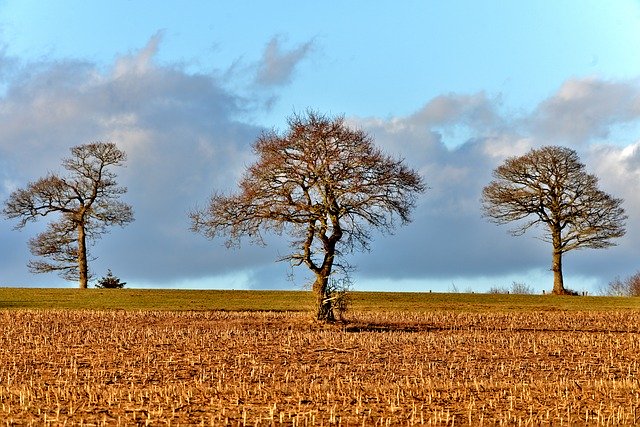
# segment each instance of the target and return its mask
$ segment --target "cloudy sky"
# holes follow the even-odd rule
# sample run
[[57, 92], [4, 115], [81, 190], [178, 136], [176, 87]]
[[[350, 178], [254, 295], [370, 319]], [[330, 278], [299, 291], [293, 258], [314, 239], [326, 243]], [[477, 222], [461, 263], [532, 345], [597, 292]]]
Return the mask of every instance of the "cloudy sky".
[[[590, 172], [599, 176], [602, 189], [624, 199], [628, 217], [627, 235], [612, 249], [578, 251], [565, 255], [565, 284], [572, 289], [593, 291], [616, 276], [626, 276], [640, 269], [640, 1], [452, 1], [448, 2], [398, 1], [305, 2], [295, 1], [64, 1], [0, 0], [0, 199], [4, 201], [11, 191], [60, 168], [60, 161], [73, 146], [97, 140], [112, 141], [128, 153], [127, 167], [118, 171], [119, 181], [130, 189], [124, 199], [134, 207], [136, 221], [103, 237], [91, 251], [100, 258], [91, 266], [99, 278], [109, 268], [132, 287], [299, 289], [302, 279], [287, 281], [289, 267], [274, 262], [287, 248], [286, 239], [273, 237], [266, 248], [247, 245], [228, 251], [221, 241], [210, 241], [189, 231], [188, 210], [205, 204], [213, 190], [231, 191], [244, 168], [252, 162], [251, 144], [264, 129], [283, 129], [288, 115], [311, 108], [331, 115], [343, 114], [352, 126], [364, 129], [390, 154], [401, 157], [422, 174], [430, 188], [420, 200], [411, 223], [391, 236], [375, 236], [371, 252], [351, 255], [350, 262], [356, 266], [355, 287], [360, 290], [485, 290], [521, 281], [539, 290], [552, 288], [551, 248], [539, 239], [542, 229], [515, 238], [481, 216], [479, 199], [482, 187], [491, 180], [491, 171], [506, 158], [546, 144], [574, 147]], [[44, 229], [45, 220], [16, 232], [11, 221], [0, 219], [0, 286], [77, 286], [52, 275], [33, 275], [28, 272], [28, 239]]]

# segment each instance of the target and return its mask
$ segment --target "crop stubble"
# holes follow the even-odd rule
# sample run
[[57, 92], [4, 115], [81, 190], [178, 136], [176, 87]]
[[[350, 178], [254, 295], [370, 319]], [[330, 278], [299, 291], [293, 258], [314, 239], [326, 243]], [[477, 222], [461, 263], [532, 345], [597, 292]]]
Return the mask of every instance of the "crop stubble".
[[308, 321], [304, 313], [163, 312], [21, 310], [0, 312], [0, 418], [9, 424], [177, 425], [181, 424], [230, 425], [445, 425], [510, 425], [571, 424], [608, 425], [640, 423], [640, 385], [638, 377], [638, 356], [640, 352], [640, 312], [425, 313], [421, 314], [354, 313], [346, 326], [323, 326]]

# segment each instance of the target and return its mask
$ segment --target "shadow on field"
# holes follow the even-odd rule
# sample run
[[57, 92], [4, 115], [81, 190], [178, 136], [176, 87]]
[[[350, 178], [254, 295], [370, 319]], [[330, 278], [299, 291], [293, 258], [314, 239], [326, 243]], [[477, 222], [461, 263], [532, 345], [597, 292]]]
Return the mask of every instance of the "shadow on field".
[[343, 331], [352, 333], [365, 332], [423, 332], [436, 329], [427, 325], [417, 324], [395, 324], [374, 323], [370, 324], [348, 324], [343, 327]]
[[347, 323], [341, 326], [342, 331], [349, 333], [376, 332], [381, 333], [404, 332], [408, 333], [429, 332], [454, 331], [460, 331], [464, 330], [468, 331], [516, 332], [527, 333], [532, 332], [569, 333], [574, 332], [578, 333], [601, 334], [605, 333], [610, 334], [619, 334], [640, 333], [640, 328], [636, 325], [632, 325], [628, 327], [612, 328], [597, 327], [586, 325], [576, 327], [569, 325], [565, 327], [550, 326], [546, 327], [510, 326], [498, 326], [456, 325], [447, 326], [428, 324], [411, 324], [379, 323]]

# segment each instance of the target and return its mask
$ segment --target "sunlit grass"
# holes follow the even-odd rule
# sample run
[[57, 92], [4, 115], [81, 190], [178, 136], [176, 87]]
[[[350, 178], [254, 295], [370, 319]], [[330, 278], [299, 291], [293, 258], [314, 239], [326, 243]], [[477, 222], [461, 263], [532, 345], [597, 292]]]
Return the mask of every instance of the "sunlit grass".
[[[183, 290], [93, 289], [0, 288], [0, 309], [37, 309], [152, 310], [192, 311], [212, 310], [235, 311], [312, 311], [314, 298], [310, 291], [257, 291], [235, 290]], [[640, 309], [640, 298], [604, 297], [562, 297], [546, 295], [514, 295], [492, 294], [372, 292], [353, 292], [351, 310], [356, 311], [421, 312], [434, 311], [459, 311], [463, 312], [564, 310], [573, 311], [610, 311]]]

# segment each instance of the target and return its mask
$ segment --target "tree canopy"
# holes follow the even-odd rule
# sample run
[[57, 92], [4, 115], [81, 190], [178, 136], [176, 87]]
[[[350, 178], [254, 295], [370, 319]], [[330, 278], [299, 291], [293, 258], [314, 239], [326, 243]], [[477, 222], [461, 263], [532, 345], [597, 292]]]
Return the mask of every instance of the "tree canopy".
[[281, 259], [290, 261], [294, 266], [306, 265], [315, 275], [313, 287], [317, 300], [317, 319], [333, 321], [331, 276], [336, 266], [345, 266], [337, 262], [337, 258], [354, 250], [368, 250], [372, 227], [390, 233], [399, 219], [401, 225], [409, 222], [417, 197], [426, 187], [418, 173], [408, 168], [401, 160], [393, 159], [374, 146], [372, 137], [364, 132], [347, 126], [343, 117], [329, 118], [314, 112], [289, 117], [287, 133], [281, 134], [274, 131], [263, 133], [253, 145], [257, 161], [247, 169], [239, 184], [239, 192], [233, 195], [213, 194], [206, 208], [191, 213], [192, 229], [210, 238], [225, 236], [230, 247], [246, 236], [263, 244], [263, 232], [287, 233], [291, 238], [292, 252]]
[[17, 230], [38, 219], [56, 213], [57, 219], [49, 223], [47, 229], [29, 241], [32, 254], [49, 260], [34, 260], [29, 263], [29, 267], [33, 272], [40, 273], [56, 271], [66, 280], [78, 280], [81, 288], [87, 288], [90, 273], [88, 267], [89, 252], [87, 246], [108, 231], [108, 227], [116, 225], [123, 226], [133, 221], [133, 212], [130, 206], [120, 201], [119, 197], [126, 192], [126, 188], [117, 186], [116, 175], [109, 168], [113, 166], [123, 166], [127, 155], [113, 143], [97, 142], [78, 146], [72, 148], [70, 157], [63, 160], [62, 165], [69, 172], [69, 176], [60, 176], [52, 173], [29, 184], [24, 188], [13, 191], [5, 203], [3, 213], [7, 218], [18, 219]]
[[615, 244], [612, 240], [624, 235], [626, 216], [622, 207], [622, 199], [615, 198], [599, 189], [597, 177], [586, 172], [575, 151], [564, 147], [549, 146], [533, 150], [522, 156], [509, 158], [493, 172], [494, 180], [483, 189], [482, 202], [485, 215], [498, 224], [514, 223], [515, 227], [510, 231], [515, 235], [521, 235], [530, 228], [539, 224], [546, 225], [547, 230], [542, 239], [552, 244], [553, 250], [554, 293], [559, 294], [565, 293], [562, 271], [562, 254], [571, 250], [583, 248], [606, 248]]

